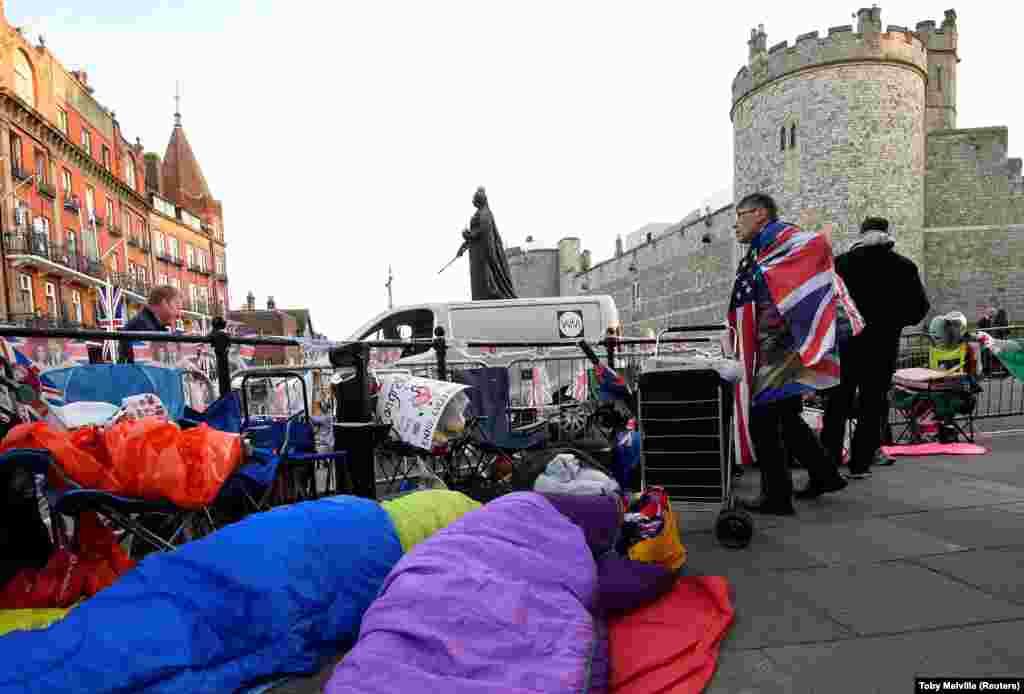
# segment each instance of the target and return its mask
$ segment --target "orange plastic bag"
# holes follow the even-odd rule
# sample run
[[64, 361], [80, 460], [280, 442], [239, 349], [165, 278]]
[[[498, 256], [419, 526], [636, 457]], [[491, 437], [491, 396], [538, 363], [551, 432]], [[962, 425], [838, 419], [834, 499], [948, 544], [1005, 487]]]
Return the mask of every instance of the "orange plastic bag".
[[197, 509], [212, 503], [224, 482], [242, 462], [241, 438], [237, 435], [218, 431], [205, 424], [183, 431], [176, 424], [157, 418], [144, 418], [138, 420], [126, 419], [106, 429], [86, 427], [70, 433], [55, 431], [43, 422], [16, 425], [0, 443], [0, 451], [16, 448], [45, 448], [51, 452], [64, 472], [81, 486], [154, 501], [165, 499], [179, 507]]

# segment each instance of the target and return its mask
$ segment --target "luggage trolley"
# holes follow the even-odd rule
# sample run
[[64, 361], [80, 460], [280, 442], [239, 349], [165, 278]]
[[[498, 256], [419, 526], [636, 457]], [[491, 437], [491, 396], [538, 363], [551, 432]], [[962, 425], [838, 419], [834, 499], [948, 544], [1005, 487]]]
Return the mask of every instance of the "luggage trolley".
[[[668, 327], [657, 335], [654, 356], [644, 364], [638, 379], [637, 419], [641, 440], [641, 485], [663, 487], [671, 498], [705, 511], [720, 510], [715, 526], [716, 537], [723, 546], [740, 549], [749, 545], [753, 532], [753, 521], [750, 514], [737, 508], [732, 493], [731, 457], [732, 445], [729, 385], [714, 367], [728, 362], [692, 348], [689, 355], [669, 356], [661, 354], [661, 340], [667, 333], [688, 333], [720, 330], [720, 326]], [[694, 338], [695, 342], [710, 342], [713, 338]]]

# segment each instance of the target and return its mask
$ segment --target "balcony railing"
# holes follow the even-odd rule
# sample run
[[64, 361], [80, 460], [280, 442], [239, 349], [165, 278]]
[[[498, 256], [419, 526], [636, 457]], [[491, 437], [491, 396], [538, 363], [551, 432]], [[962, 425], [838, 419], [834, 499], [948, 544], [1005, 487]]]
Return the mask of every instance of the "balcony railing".
[[210, 269], [205, 266], [198, 263], [189, 263], [189, 270], [195, 273], [207, 276], [209, 276], [211, 273]]
[[[32, 328], [76, 330], [94, 328], [93, 324], [78, 319], [78, 312], [73, 304], [58, 304], [54, 310], [46, 309], [35, 309], [26, 306], [24, 301], [15, 301], [5, 319], [0, 318], [4, 322], [20, 328]], [[33, 359], [38, 357], [34, 354], [29, 354]]]
[[77, 214], [80, 210], [80, 203], [76, 196], [70, 195], [65, 194], [63, 205], [64, 209], [73, 212]]
[[170, 254], [165, 251], [157, 250], [155, 253], [157, 259], [164, 262], [169, 263], [173, 263], [173, 258]]
[[89, 255], [82, 255], [76, 248], [68, 248], [64, 245], [52, 243], [46, 235], [26, 232], [6, 233], [4, 238], [7, 255], [27, 255], [37, 257], [98, 279], [104, 279], [106, 271], [98, 259]]
[[218, 280], [223, 282], [227, 282], [228, 278], [226, 272], [220, 271], [214, 272], [214, 278]]
[[198, 299], [189, 299], [186, 304], [188, 310], [196, 313], [200, 313], [205, 315], [209, 315], [209, 303], [206, 301]]
[[27, 170], [22, 168], [17, 165], [12, 165], [11, 169], [12, 171], [12, 177], [19, 181], [26, 181], [32, 178], [33, 174]]
[[143, 297], [147, 297], [151, 287], [151, 283], [139, 279], [128, 273], [117, 273], [110, 278], [114, 285]]
[[150, 242], [148, 237], [138, 234], [128, 234], [127, 245], [138, 248], [145, 253], [150, 253]]
[[56, 199], [56, 188], [51, 184], [44, 182], [46, 181], [39, 180], [37, 185], [39, 193], [52, 199]]

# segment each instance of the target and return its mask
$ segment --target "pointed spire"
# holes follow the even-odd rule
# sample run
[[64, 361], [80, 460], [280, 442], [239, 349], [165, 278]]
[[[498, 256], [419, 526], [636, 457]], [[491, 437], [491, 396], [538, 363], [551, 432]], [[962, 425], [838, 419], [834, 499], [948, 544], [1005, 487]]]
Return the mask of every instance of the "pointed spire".
[[176, 80], [175, 95], [175, 111], [174, 115], [175, 121], [175, 127], [181, 127], [180, 100], [180, 83]]

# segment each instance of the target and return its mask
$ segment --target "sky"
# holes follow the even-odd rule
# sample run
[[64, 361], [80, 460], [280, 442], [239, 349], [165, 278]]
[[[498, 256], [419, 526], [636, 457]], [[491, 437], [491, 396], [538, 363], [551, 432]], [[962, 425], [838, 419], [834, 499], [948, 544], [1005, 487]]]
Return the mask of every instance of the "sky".
[[[315, 330], [341, 340], [387, 307], [386, 276], [392, 267], [394, 304], [469, 299], [467, 255], [438, 276], [439, 269], [453, 257], [473, 210], [472, 192], [483, 184], [506, 248], [534, 237], [539, 247], [552, 247], [564, 236], [578, 236], [597, 262], [612, 255], [615, 240], [650, 222], [676, 222], [732, 183], [733, 137], [729, 115], [732, 79], [747, 60], [750, 29], [764, 23], [768, 45], [840, 24], [855, 24], [856, 3], [831, 1], [786, 3], [572, 0], [392, 0], [364, 1], [170, 0], [109, 1], [6, 0], [7, 20], [45, 41], [69, 69], [86, 69], [97, 100], [116, 112], [125, 137], [163, 155], [173, 126], [175, 83], [180, 81], [182, 124], [213, 193], [223, 204], [232, 308], [251, 290], [261, 306], [272, 295], [279, 307], [309, 307]], [[959, 7], [958, 127], [1009, 126], [1010, 156], [1024, 156], [1024, 98], [1019, 88], [1019, 39], [1024, 23], [1024, 3], [976, 3]], [[881, 4], [883, 25], [941, 19], [950, 2], [900, 1]]]

